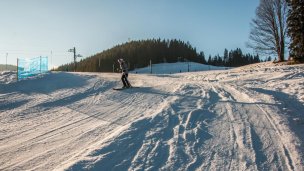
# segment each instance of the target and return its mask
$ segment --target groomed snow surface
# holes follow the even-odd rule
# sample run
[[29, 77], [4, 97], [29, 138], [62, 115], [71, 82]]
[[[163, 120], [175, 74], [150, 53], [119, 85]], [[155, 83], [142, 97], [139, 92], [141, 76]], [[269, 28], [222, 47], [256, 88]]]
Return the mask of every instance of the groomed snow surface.
[[152, 74], [170, 74], [186, 72], [190, 71], [191, 72], [202, 71], [215, 70], [219, 70], [228, 69], [228, 67], [221, 67], [208, 65], [192, 62], [178, 62], [176, 63], [166, 63], [156, 64], [152, 64], [152, 68], [150, 67], [141, 68], [137, 69], [134, 71], [131, 72], [133, 73], [137, 73], [144, 74], [142, 73], [149, 74], [152, 70]]
[[228, 70], [196, 72], [188, 73], [160, 75], [130, 74], [129, 78], [133, 86], [140, 87], [118, 91], [112, 90], [113, 87], [120, 87], [120, 74], [108, 73], [75, 73], [53, 72], [39, 78], [8, 83], [0, 83], [0, 170], [94, 170], [98, 171], [117, 170], [252, 170], [304, 170], [304, 65], [288, 66], [276, 66], [271, 63], [261, 63]]

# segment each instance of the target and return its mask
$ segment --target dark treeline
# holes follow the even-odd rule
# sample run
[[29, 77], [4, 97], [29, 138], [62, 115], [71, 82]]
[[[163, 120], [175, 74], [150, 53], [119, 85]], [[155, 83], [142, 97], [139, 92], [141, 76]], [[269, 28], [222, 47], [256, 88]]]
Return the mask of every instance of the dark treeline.
[[[76, 67], [76, 71], [85, 72], [109, 72], [116, 71], [118, 67], [117, 59], [124, 58], [128, 63], [131, 70], [148, 66], [150, 63], [150, 59], [153, 64], [166, 62], [169, 63], [174, 63], [180, 61], [190, 61], [199, 63], [215, 65], [220, 66], [229, 66], [234, 67], [259, 62], [258, 56], [253, 57], [249, 54], [247, 55], [243, 55], [240, 49], [228, 52], [226, 49], [223, 57], [216, 56], [213, 58], [210, 57], [208, 61], [205, 60], [204, 52], [197, 52], [196, 48], [192, 47], [189, 42], [186, 42], [179, 40], [174, 39], [170, 40], [152, 39], [146, 40], [132, 41], [119, 45], [87, 58], [77, 62]], [[65, 71], [75, 71], [74, 63], [59, 66], [58, 70]]]
[[[118, 68], [117, 59], [124, 58], [129, 64], [130, 70], [135, 68], [139, 68], [148, 66], [151, 59], [153, 64], [165, 62], [172, 63], [176, 62], [179, 60], [187, 60], [201, 63], [205, 62], [203, 57], [196, 53], [196, 49], [191, 46], [188, 42], [186, 43], [182, 41], [174, 39], [172, 40], [150, 39], [146, 40], [132, 41], [119, 45], [87, 58], [77, 62], [76, 71], [97, 72], [110, 72], [114, 69]], [[59, 67], [57, 70], [74, 71], [74, 64], [70, 63]]]
[[[213, 59], [210, 55], [207, 62], [207, 64], [217, 66], [236, 67], [237, 67], [254, 63], [262, 62], [261, 61], [258, 54], [254, 56], [250, 54], [243, 54], [240, 48], [238, 48], [234, 50], [231, 50], [229, 53], [227, 49], [224, 50], [224, 53], [222, 57], [218, 55], [214, 56]], [[269, 58], [268, 59], [269, 61]]]
[[17, 70], [17, 66], [11, 65], [0, 64], [0, 71], [4, 71], [7, 70], [12, 71], [16, 71]]

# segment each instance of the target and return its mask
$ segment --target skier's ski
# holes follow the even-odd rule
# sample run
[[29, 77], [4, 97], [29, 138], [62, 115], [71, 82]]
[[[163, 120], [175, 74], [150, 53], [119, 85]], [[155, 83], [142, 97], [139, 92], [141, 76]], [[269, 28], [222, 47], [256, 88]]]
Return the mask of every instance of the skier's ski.
[[138, 87], [132, 87], [126, 88], [120, 87], [122, 88], [113, 88], [113, 90], [123, 90], [127, 89], [140, 88]]
[[113, 90], [122, 90], [127, 89], [129, 88], [113, 88]]

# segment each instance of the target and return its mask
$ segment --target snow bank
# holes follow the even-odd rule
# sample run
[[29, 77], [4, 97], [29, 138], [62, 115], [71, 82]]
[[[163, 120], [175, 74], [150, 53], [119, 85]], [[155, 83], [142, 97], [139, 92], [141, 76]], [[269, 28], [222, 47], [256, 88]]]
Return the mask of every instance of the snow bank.
[[0, 72], [0, 84], [8, 84], [16, 81], [17, 79], [17, 72], [15, 71], [4, 71]]

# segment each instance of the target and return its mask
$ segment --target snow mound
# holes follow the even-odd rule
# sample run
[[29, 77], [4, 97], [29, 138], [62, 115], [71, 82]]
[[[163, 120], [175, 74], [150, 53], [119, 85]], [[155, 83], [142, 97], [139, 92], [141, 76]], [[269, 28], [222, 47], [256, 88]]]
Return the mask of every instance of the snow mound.
[[0, 72], [0, 84], [8, 84], [16, 81], [17, 79], [17, 72], [15, 71], [4, 71]]
[[252, 64], [247, 65], [235, 68], [235, 70], [241, 71], [244, 70], [255, 70], [260, 69], [271, 68], [275, 67], [276, 68], [281, 67], [285, 67], [293, 69], [292, 68], [294, 67], [303, 65], [304, 64], [292, 65], [288, 65], [287, 62], [283, 62], [277, 63], [270, 61], [266, 62], [264, 62]]

